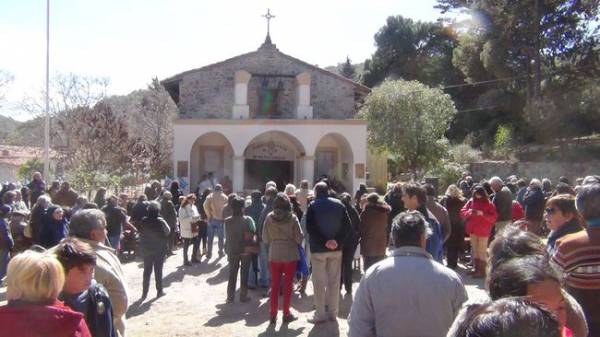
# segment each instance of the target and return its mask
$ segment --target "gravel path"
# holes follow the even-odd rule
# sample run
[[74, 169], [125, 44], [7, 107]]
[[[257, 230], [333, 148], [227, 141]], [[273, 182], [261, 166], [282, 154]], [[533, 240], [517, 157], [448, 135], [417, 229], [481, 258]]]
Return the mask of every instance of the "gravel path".
[[[180, 248], [176, 255], [168, 258], [164, 266], [164, 282], [166, 297], [154, 298], [156, 293], [152, 279], [149, 297], [144, 301], [140, 301], [143, 265], [141, 259], [127, 261], [123, 264], [130, 292], [130, 307], [127, 314], [127, 327], [128, 337], [204, 336], [208, 337], [233, 336], [318, 336], [327, 337], [346, 336], [348, 328], [346, 318], [349, 312], [352, 300], [349, 296], [340, 296], [340, 311], [337, 323], [330, 322], [315, 326], [307, 322], [313, 311], [311, 282], [309, 282], [306, 297], [300, 297], [297, 292], [292, 295], [292, 311], [299, 316], [298, 320], [286, 326], [281, 324], [281, 311], [275, 328], [269, 328], [268, 322], [269, 310], [267, 298], [262, 298], [262, 290], [250, 290], [251, 301], [247, 303], [240, 303], [236, 300], [234, 304], [225, 304], [228, 272], [226, 257], [214, 259], [188, 267], [182, 267], [182, 252]], [[485, 297], [482, 280], [474, 280], [465, 275], [464, 279], [471, 300]], [[0, 288], [0, 304], [5, 304], [5, 288]], [[355, 291], [361, 276], [355, 271]]]
[[[129, 278], [130, 293], [133, 303], [128, 312], [128, 336], [137, 337], [172, 336], [319, 336], [327, 337], [346, 336], [348, 328], [346, 320], [351, 304], [351, 298], [343, 295], [340, 298], [340, 312], [337, 324], [332, 322], [314, 326], [306, 321], [313, 313], [311, 281], [309, 284], [306, 297], [300, 297], [298, 293], [293, 293], [292, 310], [300, 317], [297, 321], [290, 323], [287, 327], [281, 324], [281, 311], [278, 318], [278, 323], [274, 329], [268, 327], [269, 306], [267, 298], [262, 298], [262, 290], [250, 290], [251, 302], [241, 303], [225, 304], [228, 271], [226, 258], [205, 260], [200, 264], [189, 267], [182, 267], [181, 249], [177, 255], [167, 259], [164, 270], [166, 296], [158, 299], [151, 298], [155, 293], [152, 285], [148, 299], [143, 302], [136, 301], [141, 295], [142, 267], [140, 261], [125, 262], [125, 271]], [[465, 275], [469, 299], [476, 299], [485, 297], [482, 280], [474, 280]], [[356, 271], [354, 291], [357, 287], [360, 277]]]

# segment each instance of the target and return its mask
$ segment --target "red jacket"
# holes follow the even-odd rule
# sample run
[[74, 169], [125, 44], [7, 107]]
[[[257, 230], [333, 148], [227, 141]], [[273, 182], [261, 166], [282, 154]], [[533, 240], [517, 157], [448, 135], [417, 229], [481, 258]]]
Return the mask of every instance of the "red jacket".
[[523, 219], [525, 216], [524, 210], [520, 203], [518, 201], [514, 200], [512, 202], [512, 222]]
[[[467, 234], [471, 234], [483, 237], [489, 237], [492, 227], [496, 220], [497, 216], [495, 206], [487, 200], [471, 198], [462, 208], [460, 214], [462, 218], [466, 221], [465, 229]], [[484, 215], [475, 215], [476, 211], [482, 211]]]
[[67, 307], [60, 301], [57, 301], [51, 305], [39, 305], [20, 302], [13, 302], [7, 305], [0, 307], [0, 337], [45, 337], [49, 336], [58, 337], [92, 337], [84, 319], [83, 314], [73, 311]]

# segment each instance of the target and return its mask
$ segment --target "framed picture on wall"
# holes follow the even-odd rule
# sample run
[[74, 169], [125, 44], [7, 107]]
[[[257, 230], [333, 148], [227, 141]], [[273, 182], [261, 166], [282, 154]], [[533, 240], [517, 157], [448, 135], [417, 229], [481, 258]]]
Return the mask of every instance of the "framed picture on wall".
[[355, 164], [355, 177], [358, 179], [364, 179], [365, 177], [365, 164], [363, 163], [359, 163]]
[[178, 161], [177, 164], [177, 176], [180, 177], [188, 177], [188, 161]]

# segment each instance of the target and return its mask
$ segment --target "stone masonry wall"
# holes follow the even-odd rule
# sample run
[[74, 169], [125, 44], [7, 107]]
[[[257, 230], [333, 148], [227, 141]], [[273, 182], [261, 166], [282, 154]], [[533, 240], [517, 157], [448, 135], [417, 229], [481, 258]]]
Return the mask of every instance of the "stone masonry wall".
[[[262, 48], [257, 51], [214, 66], [210, 66], [184, 75], [180, 87], [180, 112], [182, 118], [231, 118], [231, 113], [234, 102], [234, 73], [239, 70], [245, 70], [253, 74], [267, 74], [286, 75], [282, 77], [276, 77], [273, 81], [282, 81], [283, 90], [280, 94], [279, 109], [286, 118], [294, 117], [297, 102], [296, 83], [295, 76], [302, 72], [307, 72], [311, 74], [311, 102], [315, 119], [340, 119], [351, 118], [356, 114], [354, 88], [352, 84], [306, 65], [282, 54], [276, 48]], [[262, 79], [252, 77], [248, 87], [248, 101], [251, 116], [255, 116], [258, 106], [258, 94]]]
[[573, 184], [576, 178], [589, 175], [600, 174], [600, 161], [576, 162], [516, 162], [494, 161], [486, 161], [484, 162], [472, 163], [470, 166], [470, 171], [474, 179], [477, 181], [484, 178], [489, 178], [493, 176], [499, 176], [502, 178], [515, 174], [520, 177], [533, 178], [549, 178], [553, 183], [557, 183], [559, 176], [567, 176]]

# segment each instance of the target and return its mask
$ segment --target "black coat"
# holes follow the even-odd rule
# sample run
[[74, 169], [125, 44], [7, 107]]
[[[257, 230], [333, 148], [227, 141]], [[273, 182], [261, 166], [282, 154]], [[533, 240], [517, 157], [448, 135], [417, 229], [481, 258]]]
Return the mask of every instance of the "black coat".
[[141, 220], [137, 227], [140, 233], [140, 245], [143, 256], [148, 256], [165, 254], [168, 250], [168, 239], [170, 231], [169, 227], [164, 218], [147, 216]]
[[346, 205], [346, 210], [350, 219], [351, 227], [350, 233], [348, 235], [344, 243], [344, 250], [351, 250], [353, 255], [359, 240], [358, 229], [360, 222], [360, 218], [359, 214], [357, 210], [354, 206], [350, 205]]
[[329, 240], [337, 240], [338, 246], [334, 251], [340, 251], [347, 236], [351, 230], [351, 225], [349, 216], [344, 205], [338, 200], [327, 196], [317, 195], [317, 198], [308, 206], [306, 219], [307, 229], [309, 236], [310, 248], [312, 253], [328, 252], [332, 251], [325, 247], [325, 243]]
[[525, 207], [525, 216], [527, 220], [541, 221], [543, 217], [544, 210], [545, 204], [545, 197], [543, 192], [541, 188], [535, 187], [527, 191], [524, 198], [523, 203]]

